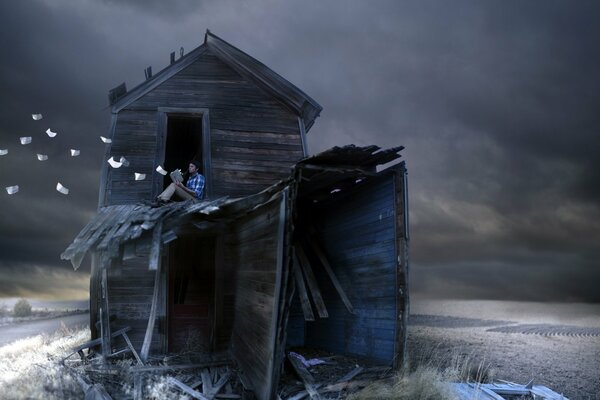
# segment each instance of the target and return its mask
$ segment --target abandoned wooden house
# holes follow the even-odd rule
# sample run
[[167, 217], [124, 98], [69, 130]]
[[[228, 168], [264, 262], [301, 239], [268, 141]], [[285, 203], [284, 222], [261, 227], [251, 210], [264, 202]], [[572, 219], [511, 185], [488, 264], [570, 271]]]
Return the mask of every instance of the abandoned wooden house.
[[[207, 31], [203, 45], [175, 61], [173, 53], [169, 67], [154, 75], [147, 69], [147, 80], [130, 92], [122, 85], [111, 92], [112, 128], [105, 159], [125, 157], [130, 164], [117, 169], [103, 166], [98, 213], [61, 256], [78, 268], [87, 252], [93, 256], [90, 286], [90, 324], [93, 338], [101, 338], [103, 355], [109, 357], [116, 332], [128, 329], [127, 341], [142, 360], [181, 350], [192, 341], [207, 353], [226, 352], [237, 366], [242, 382], [261, 399], [274, 399], [286, 348], [304, 346], [368, 358], [393, 367], [403, 363], [408, 307], [408, 216], [406, 170], [403, 162], [377, 172], [377, 167], [398, 159], [401, 147], [381, 151], [378, 146], [334, 148], [309, 158], [305, 136], [322, 109], [313, 99], [264, 65]], [[167, 170], [185, 166], [193, 158], [202, 160], [207, 190], [203, 201], [172, 202], [156, 208], [146, 204], [170, 182], [154, 170], [159, 164]], [[133, 171], [147, 174], [148, 179], [136, 182]]]

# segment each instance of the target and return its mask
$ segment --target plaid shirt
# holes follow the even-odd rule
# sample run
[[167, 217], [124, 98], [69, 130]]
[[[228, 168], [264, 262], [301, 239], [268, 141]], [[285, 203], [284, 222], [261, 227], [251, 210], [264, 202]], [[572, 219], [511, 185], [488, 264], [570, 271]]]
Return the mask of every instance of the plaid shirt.
[[195, 192], [195, 197], [198, 199], [202, 199], [204, 190], [205, 182], [205, 177], [198, 173], [189, 178], [186, 184], [187, 187]]

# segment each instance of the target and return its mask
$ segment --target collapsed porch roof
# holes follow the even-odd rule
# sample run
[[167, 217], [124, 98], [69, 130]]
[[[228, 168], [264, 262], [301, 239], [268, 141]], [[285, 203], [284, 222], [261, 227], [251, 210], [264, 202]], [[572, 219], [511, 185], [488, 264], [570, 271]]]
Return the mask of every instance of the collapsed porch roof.
[[152, 232], [157, 224], [161, 225], [160, 243], [165, 244], [174, 240], [189, 227], [202, 232], [220, 223], [226, 223], [239, 218], [266, 203], [291, 184], [298, 185], [297, 196], [316, 202], [323, 200], [350, 187], [359, 184], [370, 176], [376, 175], [376, 166], [387, 163], [399, 158], [403, 146], [382, 150], [377, 146], [359, 147], [352, 145], [341, 147], [335, 147], [313, 156], [303, 159], [294, 166], [290, 177], [277, 183], [254, 195], [233, 199], [226, 197], [198, 202], [190, 201], [169, 203], [160, 207], [153, 207], [143, 204], [118, 205], [103, 207], [89, 223], [83, 228], [75, 239], [61, 255], [61, 259], [70, 260], [74, 269], [78, 269], [85, 255], [91, 251], [101, 251], [106, 253], [112, 260], [121, 256], [121, 245], [145, 240], [150, 244]]

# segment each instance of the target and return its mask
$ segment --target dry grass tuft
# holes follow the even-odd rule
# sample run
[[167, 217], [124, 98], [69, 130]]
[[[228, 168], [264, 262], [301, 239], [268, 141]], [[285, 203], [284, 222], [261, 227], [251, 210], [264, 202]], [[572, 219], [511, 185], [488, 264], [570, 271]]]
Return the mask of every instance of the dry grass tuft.
[[368, 386], [361, 391], [348, 398], [354, 400], [372, 400], [379, 399], [402, 400], [453, 400], [458, 399], [452, 388], [452, 382], [472, 382], [487, 383], [493, 380], [494, 372], [485, 360], [477, 361], [474, 354], [467, 354], [458, 349], [448, 355], [440, 361], [440, 357], [434, 357], [438, 349], [434, 347], [420, 349], [410, 356], [406, 366], [390, 379], [376, 382]]
[[71, 330], [64, 329], [54, 335], [41, 335], [16, 341], [0, 348], [0, 399], [70, 399], [81, 398], [82, 392], [78, 383], [65, 367], [58, 362], [62, 356], [68, 353], [68, 349], [89, 340], [89, 329]]

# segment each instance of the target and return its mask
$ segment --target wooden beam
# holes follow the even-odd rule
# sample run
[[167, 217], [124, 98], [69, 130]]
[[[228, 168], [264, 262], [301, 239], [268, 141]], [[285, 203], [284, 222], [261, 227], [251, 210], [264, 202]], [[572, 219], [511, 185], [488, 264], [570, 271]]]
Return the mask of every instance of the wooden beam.
[[312, 399], [319, 399], [321, 398], [316, 388], [314, 378], [299, 359], [292, 355], [288, 355], [288, 359], [296, 372], [303, 382], [307, 392]]
[[139, 355], [132, 344], [126, 332], [123, 332], [122, 335], [126, 342], [128, 346], [134, 355], [139, 365], [144, 365], [144, 363], [139, 356]]
[[320, 318], [328, 318], [328, 313], [325, 305], [320, 291], [315, 277], [307, 257], [301, 245], [297, 242], [295, 245], [295, 248], [297, 256], [307, 281], [308, 286], [311, 292], [312, 297], [318, 312]]
[[208, 396], [207, 396], [209, 400], [211, 400], [215, 398], [220, 390], [223, 388], [230, 378], [231, 377], [231, 373], [230, 371], [226, 371], [226, 373], [222, 375], [212, 388]]
[[294, 258], [293, 270], [297, 288], [298, 288], [298, 294], [300, 299], [305, 321], [315, 321], [315, 319], [311, 305], [308, 296], [301, 269], [300, 264], [296, 255]]
[[202, 394], [205, 395], [209, 395], [209, 394], [212, 390], [212, 383], [210, 374], [208, 370], [209, 369], [204, 369], [201, 371], [202, 387]]
[[351, 314], [355, 314], [355, 311], [348, 297], [342, 287], [339, 281], [333, 271], [324, 253], [321, 249], [317, 242], [313, 240], [311, 236], [307, 235], [306, 237], [308, 242], [319, 259], [324, 268], [329, 276], [334, 286], [341, 298], [344, 304], [348, 310]]
[[192, 389], [187, 385], [172, 377], [168, 377], [167, 379], [167, 383], [176, 386], [183, 391], [194, 398], [202, 400], [208, 400], [203, 394], [197, 391]]

